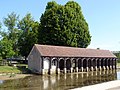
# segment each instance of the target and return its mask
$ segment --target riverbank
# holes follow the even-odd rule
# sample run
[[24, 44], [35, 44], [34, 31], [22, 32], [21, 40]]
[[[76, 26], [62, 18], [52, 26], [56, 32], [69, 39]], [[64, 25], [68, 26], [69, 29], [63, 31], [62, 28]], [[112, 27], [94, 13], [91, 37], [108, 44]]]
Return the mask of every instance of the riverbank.
[[25, 78], [27, 76], [32, 76], [32, 74], [0, 74], [0, 80], [9, 80], [14, 79]]
[[28, 73], [31, 71], [28, 70], [27, 65], [19, 64], [21, 65], [14, 67], [16, 66], [6, 66], [8, 65], [4, 66], [0, 66], [0, 80], [5, 80], [14, 79], [23, 78], [27, 76], [31, 76], [32, 75]]
[[24, 67], [20, 65], [19, 67], [9, 66], [0, 66], [0, 80], [5, 80], [14, 79], [23, 78], [27, 76], [31, 76], [31, 74], [29, 74], [29, 72], [28, 68]]
[[[120, 89], [119, 87], [120, 87], [120, 80], [109, 81], [110, 82], [100, 83], [100, 84], [90, 85], [90, 86], [81, 87], [81, 88], [75, 88], [75, 89], [71, 89], [71, 90], [115, 90], [114, 88], [117, 88], [117, 90], [119, 90]], [[119, 88], [119, 89], [118, 88]]]
[[29, 69], [25, 66], [0, 66], [0, 73], [29, 73]]

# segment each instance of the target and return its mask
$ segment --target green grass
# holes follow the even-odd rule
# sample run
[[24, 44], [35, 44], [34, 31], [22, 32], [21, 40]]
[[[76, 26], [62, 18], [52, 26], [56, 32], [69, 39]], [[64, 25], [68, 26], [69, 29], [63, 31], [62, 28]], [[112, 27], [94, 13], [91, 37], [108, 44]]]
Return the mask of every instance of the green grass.
[[120, 63], [117, 63], [117, 66], [120, 67]]
[[17, 67], [7, 66], [0, 66], [0, 73], [21, 73], [21, 69], [20, 71]]
[[18, 64], [15, 66], [23, 66], [28, 67], [28, 65], [26, 64]]

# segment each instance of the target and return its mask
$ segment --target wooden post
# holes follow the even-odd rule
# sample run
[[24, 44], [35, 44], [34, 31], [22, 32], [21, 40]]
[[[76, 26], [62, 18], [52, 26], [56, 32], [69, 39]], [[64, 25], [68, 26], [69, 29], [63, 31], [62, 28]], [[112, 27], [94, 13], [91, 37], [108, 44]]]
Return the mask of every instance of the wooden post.
[[83, 72], [83, 62], [84, 58], [82, 59], [81, 60], [81, 72]]
[[44, 57], [42, 57], [42, 74], [45, 74], [44, 69]]
[[86, 64], [86, 70], [88, 73], [89, 69], [88, 66], [88, 62], [89, 58], [85, 60], [87, 61]]
[[72, 59], [70, 59], [71, 65], [70, 71], [72, 74], [73, 70], [72, 63]]
[[108, 62], [109, 58], [107, 58], [106, 69], [109, 70]]
[[112, 59], [112, 66], [114, 70], [115, 68], [115, 59], [116, 58]]
[[107, 69], [105, 67], [105, 57], [103, 60], [103, 70]]
[[78, 60], [77, 58], [75, 63], [76, 71], [77, 73], [78, 71]]
[[112, 57], [110, 60], [110, 70], [112, 70]]
[[52, 68], [51, 70], [52, 63], [52, 59], [50, 57], [49, 64], [49, 69], [48, 73], [51, 74], [52, 74]]
[[101, 59], [99, 59], [99, 69], [101, 72]]
[[93, 71], [93, 59], [95, 58], [92, 58], [91, 61], [91, 71]]
[[117, 65], [116, 67], [117, 63], [117, 59], [115, 57], [115, 69], [117, 69]]
[[66, 73], [66, 60], [64, 60], [64, 73]]
[[59, 64], [59, 60], [57, 60], [57, 74], [60, 74]]
[[95, 71], [97, 71], [97, 57], [95, 60]]

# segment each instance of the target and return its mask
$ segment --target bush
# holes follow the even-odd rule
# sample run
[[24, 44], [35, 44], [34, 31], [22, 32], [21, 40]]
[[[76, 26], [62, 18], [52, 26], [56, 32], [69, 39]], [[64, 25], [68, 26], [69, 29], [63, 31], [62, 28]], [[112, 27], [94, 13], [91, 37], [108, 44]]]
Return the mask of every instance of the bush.
[[0, 67], [2, 64], [2, 57], [0, 57]]
[[117, 63], [120, 63], [120, 59], [119, 60], [118, 58]]
[[0, 57], [0, 61], [2, 61], [2, 57]]

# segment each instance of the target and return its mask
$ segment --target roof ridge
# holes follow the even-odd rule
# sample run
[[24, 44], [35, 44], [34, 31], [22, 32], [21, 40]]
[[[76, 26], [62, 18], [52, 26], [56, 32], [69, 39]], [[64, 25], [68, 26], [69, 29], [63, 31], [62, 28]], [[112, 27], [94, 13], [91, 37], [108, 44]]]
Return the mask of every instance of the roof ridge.
[[60, 47], [64, 48], [68, 48], [79, 49], [83, 49], [92, 50], [103, 51], [101, 50], [105, 51], [109, 51], [111, 50], [99, 49], [87, 48], [76, 47], [68, 46], [63, 46], [51, 45], [47, 45], [39, 44], [35, 44], [35, 46], [43, 46], [54, 47], [58, 47], [62, 48]]
[[96, 49], [82, 48], [73, 47], [63, 46], [48, 45], [35, 44], [35, 46], [38, 50], [40, 54], [41, 53], [42, 56], [61, 56], [76, 57], [108, 57], [113, 58], [114, 57], [115, 58], [116, 57], [113, 53], [108, 50], [103, 50], [99, 49], [101, 50]]

